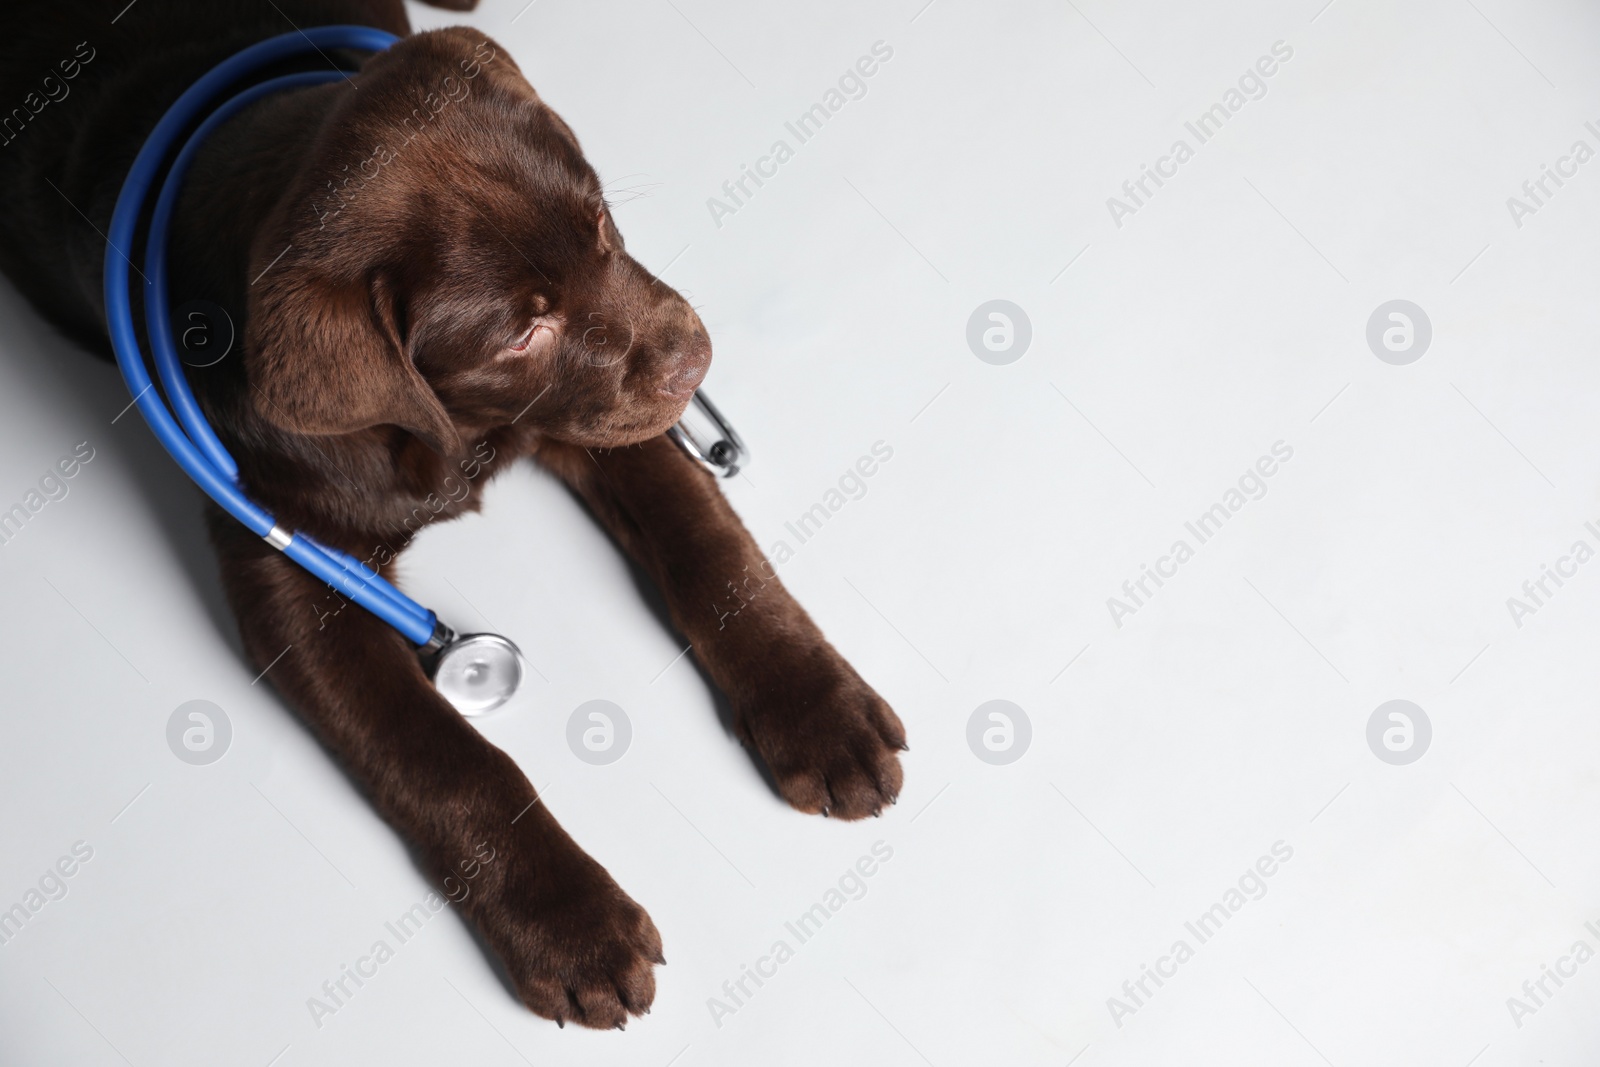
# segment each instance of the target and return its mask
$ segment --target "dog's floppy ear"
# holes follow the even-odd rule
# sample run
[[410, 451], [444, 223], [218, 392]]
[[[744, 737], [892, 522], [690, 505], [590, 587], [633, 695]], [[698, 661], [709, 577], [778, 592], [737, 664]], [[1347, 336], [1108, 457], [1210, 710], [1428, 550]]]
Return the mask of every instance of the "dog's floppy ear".
[[460, 451], [460, 437], [436, 394], [415, 367], [402, 334], [394, 284], [381, 274], [342, 284], [313, 273], [279, 272], [251, 294], [246, 334], [247, 372], [255, 404], [265, 420], [283, 429], [302, 434], [333, 435], [389, 424], [408, 430], [442, 456]]

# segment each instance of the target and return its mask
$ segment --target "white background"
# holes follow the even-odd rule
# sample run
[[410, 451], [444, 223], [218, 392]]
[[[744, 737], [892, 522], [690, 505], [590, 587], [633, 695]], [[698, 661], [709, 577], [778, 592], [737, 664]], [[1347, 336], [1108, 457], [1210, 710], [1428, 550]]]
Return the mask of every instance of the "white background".
[[[564, 824], [652, 914], [667, 943], [655, 1012], [621, 1033], [560, 1030], [516, 1005], [459, 918], [442, 912], [319, 1028], [305, 1002], [429, 890], [401, 845], [238, 652], [189, 485], [125, 404], [117, 377], [52, 334], [9, 288], [0, 292], [0, 509], [20, 501], [58, 456], [87, 440], [96, 458], [0, 552], [5, 735], [0, 748], [0, 907], [16, 903], [77, 840], [94, 856], [0, 953], [0, 1059], [9, 1064], [919, 1064], [1587, 1064], [1600, 1046], [1600, 963], [1590, 962], [1518, 1021], [1506, 1002], [1600, 923], [1598, 562], [1586, 565], [1518, 628], [1505, 604], [1600, 519], [1596, 346], [1600, 161], [1591, 162], [1518, 228], [1505, 202], [1600, 120], [1599, 12], [1574, 0], [1041, 3], [647, 0], [487, 0], [472, 22], [506, 45], [609, 182], [630, 250], [699, 305], [717, 349], [708, 389], [744, 432], [756, 459], [726, 490], [762, 544], [791, 543], [782, 578], [910, 728], [906, 792], [884, 818], [851, 825], [793, 814], [774, 796], [719, 720], [710, 691], [596, 526], [548, 476], [520, 469], [492, 485], [484, 514], [428, 533], [405, 563], [405, 588], [463, 629], [497, 627], [520, 644], [539, 674], [481, 729], [520, 762]], [[1137, 214], [1114, 224], [1106, 203], [1279, 40], [1294, 56]], [[1279, 440], [1294, 456], [1144, 607], [1115, 626], [1106, 603]], [[881, 39], [894, 58], [720, 228], [705, 203]], [[894, 856], [756, 995], [718, 1025], [708, 1004], [880, 839]], [[1115, 1020], [1109, 1005], [1279, 840], [1294, 857], [1135, 1013]], [[634, 724], [631, 750], [604, 768], [580, 763], [564, 741], [572, 709], [597, 697], [619, 703]], [[166, 747], [167, 717], [192, 698], [224, 707], [235, 736], [220, 763], [190, 767]], [[995, 297], [1026, 309], [1034, 340], [1019, 362], [995, 367], [968, 350], [967, 317]], [[1367, 317], [1396, 297], [1426, 309], [1434, 340], [1419, 362], [1394, 367], [1367, 348]], [[1367, 719], [1391, 698], [1425, 708], [1434, 738], [1419, 762], [1392, 767], [1367, 747]], [[1025, 708], [1034, 736], [1020, 761], [991, 767], [967, 747], [968, 717], [997, 697]], [[803, 547], [784, 530], [879, 440], [894, 457]], [[415, 7], [421, 27], [458, 19]]]

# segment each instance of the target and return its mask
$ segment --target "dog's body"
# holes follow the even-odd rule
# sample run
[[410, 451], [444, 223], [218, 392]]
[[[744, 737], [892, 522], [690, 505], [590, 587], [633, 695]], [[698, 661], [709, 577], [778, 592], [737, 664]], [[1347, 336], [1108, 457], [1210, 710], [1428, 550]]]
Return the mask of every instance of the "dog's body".
[[[273, 96], [228, 122], [206, 145], [188, 179], [172, 233], [173, 300], [207, 300], [225, 309], [240, 328], [241, 350], [188, 377], [251, 494], [287, 527], [302, 530], [388, 572], [419, 525], [476, 509], [482, 483], [517, 458], [530, 455], [561, 477], [660, 587], [675, 622], [732, 705], [738, 735], [767, 762], [784, 797], [798, 809], [858, 819], [893, 801], [901, 785], [902, 724], [831, 646], [779, 583], [711, 479], [663, 436], [705, 374], [711, 344], [689, 305], [626, 255], [594, 175], [567, 126], [537, 98], [504, 48], [470, 30], [409, 36], [347, 81]], [[460, 904], [501, 958], [524, 1003], [546, 1017], [608, 1028], [649, 1007], [662, 942], [648, 916], [558, 826], [515, 763], [488, 743], [435, 692], [405, 638], [332, 592], [215, 508], [209, 526], [246, 649], [440, 880], [472, 868], [472, 893]], [[102, 354], [108, 353], [100, 277], [110, 214], [128, 164], [160, 115], [201, 74], [242, 47], [296, 28], [354, 22], [408, 35], [402, 0], [149, 0], [124, 8], [125, 0], [17, 0], [0, 17], [0, 267], [52, 323]], [[732, 619], [719, 606], [755, 572], [762, 588]]]

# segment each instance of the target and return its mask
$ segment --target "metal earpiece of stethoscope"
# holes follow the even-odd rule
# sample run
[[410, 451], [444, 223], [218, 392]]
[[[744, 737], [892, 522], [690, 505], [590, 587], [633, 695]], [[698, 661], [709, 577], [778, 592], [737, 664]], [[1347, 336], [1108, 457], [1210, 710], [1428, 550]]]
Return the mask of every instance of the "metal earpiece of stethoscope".
[[[382, 52], [398, 38], [367, 26], [326, 26], [284, 34], [247, 48], [215, 67], [179, 97], [148, 136], [123, 182], [109, 229], [104, 271], [104, 290], [108, 327], [119, 367], [135, 403], [161, 443], [190, 477], [220, 506], [290, 559], [399, 631], [416, 646], [436, 689], [464, 715], [482, 714], [500, 706], [516, 692], [524, 673], [519, 649], [505, 637], [491, 633], [458, 634], [360, 560], [284, 527], [242, 491], [237, 465], [205, 419], [186, 381], [168, 313], [167, 232], [184, 174], [207, 136], [234, 113], [272, 93], [346, 78], [344, 70], [324, 70], [280, 76], [243, 89], [213, 109], [212, 102], [250, 76], [290, 58], [341, 50]], [[712, 422], [712, 433], [675, 426], [668, 434], [691, 455], [718, 473], [733, 475], [746, 455], [743, 443], [707, 398], [697, 393], [693, 402]], [[122, 250], [134, 248], [141, 214], [166, 165], [146, 237], [144, 275], [145, 321], [152, 356], [166, 401], [149, 375], [137, 335], [130, 294], [130, 262]]]

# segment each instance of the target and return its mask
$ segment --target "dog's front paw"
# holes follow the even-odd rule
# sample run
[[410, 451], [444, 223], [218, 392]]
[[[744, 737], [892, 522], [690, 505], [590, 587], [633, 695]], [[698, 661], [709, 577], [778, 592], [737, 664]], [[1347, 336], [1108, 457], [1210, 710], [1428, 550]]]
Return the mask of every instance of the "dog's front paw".
[[665, 963], [660, 936], [648, 914], [617, 885], [604, 868], [568, 840], [527, 860], [509, 856], [512, 868], [491, 895], [477, 901], [474, 918], [486, 939], [504, 963], [521, 1000], [533, 1011], [564, 1026], [567, 1019], [595, 1029], [623, 1029], [630, 1015], [647, 1014], [655, 994], [654, 965]]
[[849, 819], [879, 814], [884, 806], [895, 803], [904, 781], [898, 753], [907, 748], [904, 726], [888, 704], [831, 648], [824, 647], [777, 675], [779, 681], [765, 687], [736, 711], [736, 725], [742, 740], [759, 753], [771, 770], [781, 795], [798, 810]]

